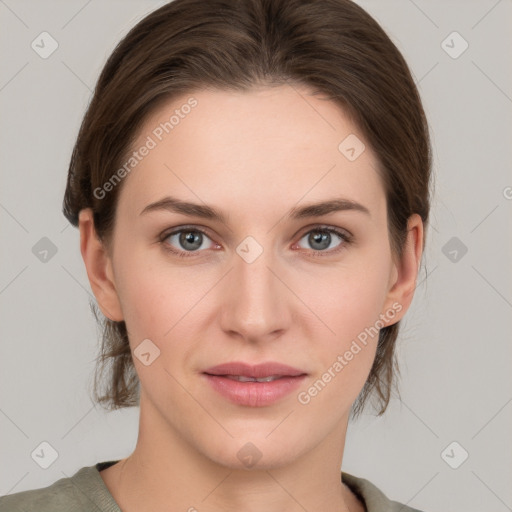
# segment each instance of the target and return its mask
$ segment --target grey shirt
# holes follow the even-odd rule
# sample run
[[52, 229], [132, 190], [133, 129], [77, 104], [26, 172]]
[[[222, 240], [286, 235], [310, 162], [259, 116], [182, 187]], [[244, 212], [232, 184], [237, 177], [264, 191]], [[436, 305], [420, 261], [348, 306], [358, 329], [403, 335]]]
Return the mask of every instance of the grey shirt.
[[[60, 479], [48, 487], [20, 492], [0, 497], [0, 512], [122, 512], [110, 493], [99, 472], [119, 461], [98, 462], [95, 466], [83, 467], [70, 477]], [[422, 512], [388, 499], [378, 488], [369, 481], [343, 472], [341, 476], [342, 481], [356, 494], [365, 505], [367, 512]]]

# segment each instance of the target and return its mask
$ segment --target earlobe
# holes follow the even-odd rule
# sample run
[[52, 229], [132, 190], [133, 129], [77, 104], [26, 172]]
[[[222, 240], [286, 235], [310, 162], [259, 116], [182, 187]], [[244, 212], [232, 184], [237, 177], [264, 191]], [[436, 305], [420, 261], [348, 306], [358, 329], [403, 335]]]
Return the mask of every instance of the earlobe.
[[404, 316], [411, 304], [414, 296], [421, 259], [423, 251], [423, 222], [421, 218], [418, 214], [414, 214], [409, 218], [408, 225], [407, 238], [400, 261], [394, 267], [394, 277], [386, 299], [386, 306], [389, 310], [396, 303], [401, 305], [400, 311], [389, 325], [397, 322]]
[[79, 216], [80, 248], [91, 287], [97, 301], [98, 305], [104, 316], [114, 321], [122, 321], [123, 317], [112, 271], [112, 263], [107, 251], [103, 244], [97, 236], [95, 230], [92, 209], [88, 208], [80, 211]]

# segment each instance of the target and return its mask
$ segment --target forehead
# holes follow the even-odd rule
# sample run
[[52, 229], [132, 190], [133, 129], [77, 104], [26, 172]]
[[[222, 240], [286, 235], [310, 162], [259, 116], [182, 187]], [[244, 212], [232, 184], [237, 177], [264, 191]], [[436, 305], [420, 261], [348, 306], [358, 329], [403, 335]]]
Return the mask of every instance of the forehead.
[[275, 87], [261, 87], [246, 91], [200, 90], [174, 98], [159, 106], [144, 122], [132, 147], [139, 155], [136, 165], [129, 171], [120, 201], [140, 210], [149, 202], [158, 200], [166, 194], [217, 204], [228, 203], [248, 213], [268, 208], [269, 203], [296, 203], [303, 198], [309, 202], [337, 193], [356, 201], [373, 205], [377, 209], [385, 198], [377, 169], [377, 160], [357, 126], [338, 104], [315, 95], [303, 86], [282, 85]]

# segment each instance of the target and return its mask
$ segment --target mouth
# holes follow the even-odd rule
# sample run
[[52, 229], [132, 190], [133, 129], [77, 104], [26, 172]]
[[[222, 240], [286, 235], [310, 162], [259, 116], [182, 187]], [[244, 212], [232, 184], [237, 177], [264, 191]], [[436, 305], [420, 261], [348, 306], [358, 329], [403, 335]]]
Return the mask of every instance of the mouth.
[[294, 377], [307, 374], [306, 372], [288, 365], [275, 362], [270, 362], [253, 365], [242, 362], [230, 362], [211, 367], [204, 371], [204, 373], [215, 376], [236, 377], [251, 379], [268, 379], [273, 380], [284, 377]]
[[303, 381], [308, 373], [284, 364], [271, 362], [254, 365], [238, 362], [231, 362], [210, 368], [202, 373], [213, 389], [223, 397], [238, 405], [253, 407], [260, 407], [270, 405], [282, 399], [296, 389]]
[[286, 376], [280, 375], [274, 375], [266, 377], [257, 378], [249, 377], [242, 375], [221, 375], [221, 376], [232, 380], [236, 380], [240, 382], [270, 382], [284, 377]]

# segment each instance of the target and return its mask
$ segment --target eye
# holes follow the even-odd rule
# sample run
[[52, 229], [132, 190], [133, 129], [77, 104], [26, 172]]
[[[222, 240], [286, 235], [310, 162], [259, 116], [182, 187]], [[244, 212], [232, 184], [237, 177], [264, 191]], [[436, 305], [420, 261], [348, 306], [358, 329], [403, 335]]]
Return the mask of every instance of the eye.
[[216, 246], [204, 231], [194, 227], [186, 228], [187, 227], [162, 235], [161, 242], [165, 249], [181, 257], [193, 256], [197, 252], [203, 249], [213, 248], [207, 244], [208, 239], [214, 246]]
[[[187, 257], [194, 256], [203, 249], [217, 249], [221, 247], [210, 239], [204, 230], [195, 227], [181, 227], [180, 229], [176, 229], [161, 236], [160, 241], [165, 250], [179, 257]], [[309, 249], [300, 245], [303, 239], [313, 249], [312, 256], [323, 256], [325, 253], [330, 254], [336, 253], [345, 248], [345, 246], [351, 243], [352, 236], [346, 232], [332, 227], [322, 227], [320, 226], [306, 233], [299, 241], [296, 245], [302, 248]], [[340, 240], [335, 246], [331, 245], [336, 242], [336, 237]]]
[[[332, 227], [318, 227], [311, 230], [304, 235], [298, 243], [300, 248], [300, 242], [305, 239], [307, 244], [313, 249], [316, 257], [319, 252], [324, 253], [326, 252], [330, 254], [335, 253], [344, 248], [344, 246], [351, 242], [351, 236], [347, 233]], [[337, 237], [341, 241], [335, 246], [331, 245], [336, 242]]]

